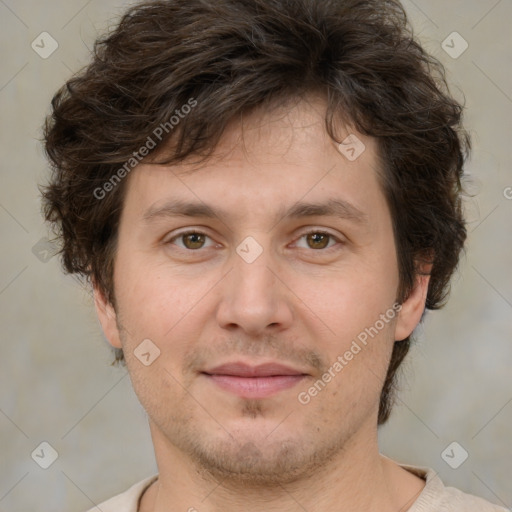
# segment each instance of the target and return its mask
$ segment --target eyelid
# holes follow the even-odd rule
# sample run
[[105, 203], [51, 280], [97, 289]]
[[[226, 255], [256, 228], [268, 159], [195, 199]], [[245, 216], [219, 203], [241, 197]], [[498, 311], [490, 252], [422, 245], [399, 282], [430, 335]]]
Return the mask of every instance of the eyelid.
[[[307, 230], [300, 233], [295, 239], [293, 243], [294, 245], [297, 241], [310, 234], [323, 234], [328, 236], [335, 240], [339, 244], [345, 244], [345, 240], [338, 235], [333, 233], [325, 228], [308, 228]], [[334, 248], [334, 246], [331, 246], [324, 249], [310, 249], [319, 252], [323, 251], [327, 251], [330, 249]]]
[[198, 229], [190, 228], [183, 228], [183, 230], [173, 234], [171, 237], [166, 237], [162, 240], [164, 245], [171, 244], [175, 245], [179, 248], [191, 252], [196, 252], [202, 249], [208, 248], [212, 246], [204, 247], [199, 248], [201, 249], [189, 249], [185, 247], [182, 247], [174, 243], [176, 239], [180, 239], [179, 238], [189, 234], [195, 234], [202, 235], [211, 240], [213, 243], [218, 245], [218, 243], [214, 241], [212, 237], [202, 229], [196, 228]]

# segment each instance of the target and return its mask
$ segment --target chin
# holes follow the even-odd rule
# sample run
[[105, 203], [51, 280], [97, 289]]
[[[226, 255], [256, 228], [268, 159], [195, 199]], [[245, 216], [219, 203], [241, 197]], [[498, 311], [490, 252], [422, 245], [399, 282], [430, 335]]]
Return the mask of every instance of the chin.
[[312, 436], [305, 433], [299, 434], [299, 429], [288, 426], [282, 428], [275, 421], [267, 422], [266, 429], [259, 420], [249, 426], [246, 418], [233, 429], [229, 428], [221, 434], [221, 438], [214, 439], [204, 435], [189, 438], [181, 447], [194, 462], [202, 475], [206, 478], [226, 484], [256, 487], [270, 487], [293, 483], [310, 476], [312, 471], [318, 472], [343, 447], [339, 439], [318, 438], [312, 443]]
[[264, 447], [252, 441], [238, 442], [232, 440], [211, 446], [196, 446], [195, 453], [191, 454], [196, 460], [203, 472], [208, 474], [218, 480], [227, 481], [233, 484], [240, 483], [256, 486], [275, 486], [293, 482], [304, 476], [309, 470], [307, 460], [311, 458], [305, 453], [299, 442], [287, 442], [267, 443]]

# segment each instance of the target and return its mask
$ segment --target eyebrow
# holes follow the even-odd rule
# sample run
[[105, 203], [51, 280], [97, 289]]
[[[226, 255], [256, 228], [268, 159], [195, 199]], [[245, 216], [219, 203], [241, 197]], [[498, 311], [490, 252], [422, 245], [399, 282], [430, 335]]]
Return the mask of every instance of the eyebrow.
[[[360, 223], [367, 223], [368, 219], [367, 215], [348, 201], [336, 198], [338, 199], [330, 199], [321, 203], [305, 202], [301, 201], [294, 204], [287, 210], [281, 208], [276, 215], [276, 224], [285, 218], [290, 218], [294, 219], [298, 218], [320, 216], [328, 216], [337, 217]], [[180, 200], [171, 200], [159, 206], [152, 206], [144, 213], [142, 218], [144, 222], [148, 223], [159, 218], [176, 217], [228, 218], [229, 216], [225, 210], [215, 208], [201, 202], [186, 201]]]

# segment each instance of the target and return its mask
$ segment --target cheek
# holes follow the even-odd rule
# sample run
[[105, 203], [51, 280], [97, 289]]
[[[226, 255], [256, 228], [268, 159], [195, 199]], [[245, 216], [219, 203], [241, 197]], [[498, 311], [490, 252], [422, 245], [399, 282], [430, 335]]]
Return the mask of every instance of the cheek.
[[119, 278], [116, 284], [116, 290], [119, 314], [128, 334], [126, 343], [135, 344], [146, 338], [153, 340], [160, 348], [170, 349], [169, 341], [173, 339], [172, 352], [180, 352], [180, 345], [186, 346], [202, 325], [199, 316], [210, 315], [208, 296], [208, 292], [217, 281], [206, 276], [187, 279], [166, 265], [149, 267], [147, 261], [141, 260], [120, 261], [117, 268]]
[[[344, 346], [367, 328], [371, 327], [395, 304], [397, 282], [397, 278], [393, 271], [378, 268], [377, 265], [369, 265], [362, 264], [341, 269], [327, 278], [318, 280], [298, 279], [290, 286], [305, 305], [303, 319], [309, 317], [315, 324], [312, 328], [313, 332], [327, 332], [327, 338], [331, 338], [336, 346]], [[395, 317], [392, 311], [390, 317], [386, 320], [391, 320]], [[391, 322], [386, 322], [386, 328], [390, 328]]]

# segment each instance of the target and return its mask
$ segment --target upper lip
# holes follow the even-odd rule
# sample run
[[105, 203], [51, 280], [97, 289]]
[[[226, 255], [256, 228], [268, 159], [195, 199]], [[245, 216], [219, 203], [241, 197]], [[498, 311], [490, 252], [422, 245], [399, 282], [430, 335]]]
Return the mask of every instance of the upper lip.
[[241, 362], [233, 362], [220, 365], [202, 372], [211, 375], [224, 375], [242, 377], [264, 377], [290, 375], [306, 375], [303, 371], [278, 363], [274, 362], [256, 365], [252, 365]]

